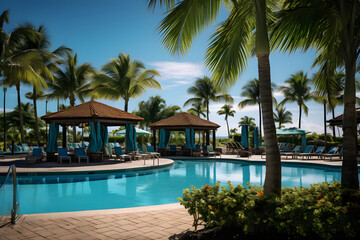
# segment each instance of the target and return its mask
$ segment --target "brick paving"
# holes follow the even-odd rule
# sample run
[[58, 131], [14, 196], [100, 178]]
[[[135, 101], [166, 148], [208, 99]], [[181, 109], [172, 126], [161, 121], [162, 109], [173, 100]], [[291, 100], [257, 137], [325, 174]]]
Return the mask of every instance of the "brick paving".
[[0, 229], [0, 238], [5, 240], [10, 239], [72, 239], [84, 239], [88, 240], [97, 239], [137, 239], [141, 240], [154, 239], [168, 239], [175, 234], [179, 234], [184, 231], [189, 230], [195, 230], [192, 226], [192, 218], [183, 207], [178, 204], [169, 204], [170, 208], [160, 208], [157, 211], [157, 206], [137, 208], [132, 213], [130, 208], [129, 212], [111, 213], [118, 210], [93, 211], [89, 211], [84, 214], [81, 212], [23, 215], [20, 218], [15, 225], [8, 225]]

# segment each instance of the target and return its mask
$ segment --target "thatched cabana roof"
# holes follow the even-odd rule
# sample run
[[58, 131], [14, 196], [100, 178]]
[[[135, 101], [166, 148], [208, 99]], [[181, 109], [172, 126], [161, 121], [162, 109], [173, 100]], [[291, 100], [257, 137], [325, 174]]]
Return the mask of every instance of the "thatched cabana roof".
[[[334, 118], [327, 121], [327, 122], [331, 124], [329, 125], [335, 126], [339, 126], [343, 124], [343, 114], [340, 115]], [[357, 114], [356, 119], [358, 125], [360, 122], [360, 108], [356, 108], [356, 116]]]
[[220, 127], [221, 126], [217, 124], [207, 120], [201, 118], [191, 114], [189, 113], [183, 112], [178, 114], [177, 114], [168, 118], [161, 120], [150, 125], [149, 126], [150, 128], [155, 129], [159, 129], [164, 128], [162, 129], [177, 130], [183, 130], [186, 128], [193, 128], [197, 130], [212, 130], [216, 129]]
[[137, 124], [140, 121], [144, 120], [143, 118], [116, 108], [107, 105], [96, 101], [90, 101], [85, 103], [75, 106], [71, 108], [62, 110], [42, 116], [41, 118], [48, 123], [57, 123], [61, 125], [78, 125], [81, 123], [96, 122], [100, 122], [104, 125], [111, 126], [116, 126], [123, 125], [127, 123]]

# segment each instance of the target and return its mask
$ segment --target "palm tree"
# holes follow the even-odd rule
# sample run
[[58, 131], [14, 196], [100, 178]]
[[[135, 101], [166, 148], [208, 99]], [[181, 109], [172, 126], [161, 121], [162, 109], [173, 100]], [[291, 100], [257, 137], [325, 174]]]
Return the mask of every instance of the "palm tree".
[[240, 128], [242, 124], [243, 125], [248, 125], [252, 130], [255, 126], [256, 127], [255, 121], [254, 123], [255, 118], [247, 116], [243, 116], [245, 117], [242, 117], [238, 124]]
[[280, 128], [285, 127], [281, 124], [289, 123], [293, 123], [292, 120], [292, 113], [286, 110], [286, 108], [279, 104], [279, 105], [276, 106], [274, 114], [274, 120], [279, 123], [278, 129], [282, 129]]
[[139, 116], [144, 118], [143, 124], [147, 125], [151, 125], [150, 124], [169, 117], [174, 115], [180, 112], [180, 107], [176, 105], [170, 106], [166, 106], [166, 101], [162, 98], [159, 96], [153, 96], [155, 97], [151, 97], [146, 101], [142, 101], [138, 104], [139, 108], [139, 109], [135, 114]]
[[109, 63], [105, 64], [101, 69], [101, 73], [97, 73], [94, 77], [94, 89], [93, 94], [97, 97], [113, 100], [119, 100], [123, 98], [125, 102], [124, 110], [128, 112], [128, 103], [130, 98], [136, 98], [145, 92], [147, 88], [161, 89], [161, 84], [154, 78], [161, 75], [156, 70], [152, 69], [146, 69], [143, 63], [135, 60], [131, 61], [130, 56], [123, 53], [120, 53], [117, 59], [111, 59]]
[[44, 94], [41, 90], [41, 92], [37, 92], [35, 87], [34, 86], [33, 92], [29, 92], [25, 94], [25, 97], [33, 101], [34, 112], [35, 126], [35, 136], [37, 143], [38, 146], [40, 146], [40, 141], [39, 126], [37, 112], [37, 101], [35, 100], [39, 99], [44, 98], [45, 95]]
[[[51, 55], [48, 51], [38, 48], [36, 43], [43, 41], [43, 37], [42, 33], [37, 31], [30, 25], [25, 25], [16, 28], [13, 32], [8, 35], [6, 35], [2, 29], [2, 37], [6, 37], [2, 47], [1, 64], [1, 74], [3, 77], [1, 84], [12, 87], [15, 86], [17, 91], [17, 97], [18, 105], [21, 105], [21, 100], [20, 87], [22, 83], [34, 85], [37, 89], [41, 89], [46, 86], [46, 79], [52, 79], [53, 77], [46, 63]], [[19, 115], [20, 127], [21, 141], [24, 142], [23, 116], [22, 109], [19, 107]]]
[[206, 64], [212, 72], [217, 85], [225, 89], [234, 84], [247, 65], [247, 60], [252, 53], [256, 54], [258, 61], [259, 82], [260, 86], [261, 104], [265, 132], [264, 137], [267, 156], [266, 174], [264, 186], [264, 193], [269, 194], [274, 193], [280, 196], [281, 190], [281, 168], [280, 155], [277, 142], [275, 123], [273, 117], [271, 83], [269, 54], [270, 56], [270, 49], [268, 33], [268, 24], [273, 21], [273, 8], [276, 4], [266, 4], [273, 1], [259, 0], [217, 1], [184, 1], [162, 0], [149, 0], [149, 7], [154, 7], [159, 3], [167, 8], [167, 12], [159, 27], [165, 47], [173, 54], [179, 53], [185, 55], [189, 50], [192, 42], [195, 36], [209, 25], [215, 22], [223, 3], [225, 3], [229, 10], [229, 14], [226, 20], [217, 27], [215, 33], [211, 36], [210, 45], [206, 53]]
[[[258, 105], [259, 109], [259, 129], [260, 141], [262, 138], [262, 121], [261, 108], [260, 95], [259, 80], [255, 78], [247, 83], [242, 89], [243, 90], [240, 95], [246, 98], [238, 104], [239, 108], [243, 108], [247, 106]], [[276, 104], [276, 100], [273, 96], [273, 100]], [[272, 84], [272, 88], [276, 87], [274, 86], [276, 85]]]
[[[77, 54], [73, 55], [66, 53], [66, 60], [61, 61], [63, 68], [59, 68], [53, 69], [54, 73], [55, 79], [54, 83], [49, 86], [52, 92], [48, 95], [49, 99], [62, 99], [66, 100], [69, 99], [70, 105], [71, 107], [75, 106], [75, 103], [78, 98], [82, 103], [85, 102], [85, 98], [91, 95], [89, 95], [92, 90], [89, 80], [94, 70], [90, 63], [84, 63], [80, 65], [77, 64]], [[74, 142], [76, 138], [76, 125], [73, 129]]]
[[188, 93], [196, 96], [193, 98], [188, 99], [184, 104], [184, 106], [186, 106], [190, 104], [197, 104], [201, 103], [202, 105], [206, 110], [206, 116], [208, 121], [209, 119], [209, 107], [210, 101], [218, 102], [223, 101], [231, 103], [233, 102], [233, 98], [228, 94], [221, 93], [221, 91], [209, 77], [205, 76], [202, 78], [198, 78], [195, 82], [194, 86], [188, 88]]
[[287, 0], [284, 3], [284, 10], [279, 13], [279, 19], [273, 33], [273, 39], [275, 46], [279, 46], [282, 50], [292, 52], [299, 48], [306, 50], [310, 48], [316, 47], [318, 51], [317, 59], [325, 60], [333, 66], [340, 67], [344, 66], [346, 75], [345, 79], [344, 98], [343, 133], [344, 139], [342, 177], [342, 188], [358, 189], [359, 185], [356, 144], [357, 132], [355, 104], [356, 100], [355, 80], [356, 64], [359, 58], [360, 38], [360, 4], [359, 0], [349, 0], [345, 1], [337, 0], [320, 1], [302, 0], [293, 1]]
[[307, 79], [307, 74], [305, 74], [301, 71], [297, 73], [293, 75], [287, 80], [284, 82], [289, 85], [287, 86], [281, 86], [280, 85], [279, 90], [283, 92], [285, 98], [280, 102], [280, 105], [283, 105], [288, 102], [295, 102], [298, 104], [299, 108], [299, 128], [301, 128], [301, 124], [302, 110], [303, 110], [307, 117], [308, 112], [308, 108], [305, 103], [307, 101], [312, 99], [313, 97], [311, 93], [311, 89], [309, 85], [311, 81], [308, 77]]
[[[344, 76], [345, 76], [342, 72], [338, 72], [332, 71], [328, 69], [322, 69], [316, 74], [314, 76], [312, 80], [314, 83], [316, 90], [314, 93], [314, 100], [324, 105], [324, 137], [326, 143], [326, 133], [327, 135], [326, 126], [326, 113], [331, 110], [334, 118], [335, 118], [334, 108], [341, 103], [342, 103], [344, 86]], [[335, 128], [333, 128], [333, 135], [335, 138]]]
[[217, 113], [220, 115], [225, 115], [225, 120], [227, 124], [228, 136], [230, 139], [230, 131], [228, 121], [228, 117], [230, 116], [234, 117], [234, 114], [237, 112], [234, 110], [232, 110], [232, 106], [227, 104], [226, 103], [223, 107], [222, 105], [221, 111], [220, 109]]
[[206, 117], [205, 113], [204, 112], [204, 108], [201, 102], [194, 102], [196, 103], [192, 103], [192, 108], [189, 108], [187, 111], [187, 112], [199, 117]]

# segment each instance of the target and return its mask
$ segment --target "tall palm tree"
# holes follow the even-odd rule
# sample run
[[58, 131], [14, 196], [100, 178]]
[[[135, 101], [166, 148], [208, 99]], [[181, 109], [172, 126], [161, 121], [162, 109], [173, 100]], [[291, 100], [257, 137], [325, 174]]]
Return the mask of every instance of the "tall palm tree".
[[356, 100], [355, 80], [356, 64], [359, 58], [360, 38], [360, 4], [359, 0], [349, 0], [345, 1], [339, 0], [318, 1], [306, 0], [286, 0], [284, 3], [284, 10], [279, 13], [279, 19], [272, 35], [274, 43], [283, 50], [292, 52], [299, 48], [306, 50], [310, 48], [316, 47], [318, 51], [317, 59], [324, 59], [332, 65], [337, 67], [344, 66], [345, 70], [344, 108], [343, 129], [344, 142], [342, 176], [342, 188], [358, 189], [359, 185], [356, 144], [357, 132], [355, 104]]
[[[258, 105], [259, 109], [259, 129], [260, 141], [262, 138], [262, 119], [261, 108], [260, 93], [259, 80], [255, 78], [247, 83], [242, 89], [241, 96], [246, 98], [238, 104], [239, 108], [243, 108], [247, 106]], [[273, 96], [273, 100], [276, 104], [276, 100]], [[274, 86], [276, 85], [272, 84], [272, 88], [276, 87]]]
[[280, 105], [283, 105], [288, 102], [295, 102], [298, 104], [299, 110], [299, 128], [301, 128], [301, 123], [302, 113], [302, 109], [307, 117], [308, 113], [308, 108], [304, 102], [308, 101], [312, 99], [311, 89], [310, 85], [311, 81], [307, 76], [307, 74], [305, 74], [301, 71], [293, 75], [287, 80], [284, 82], [289, 86], [281, 86], [280, 85], [279, 90], [283, 92], [285, 98], [280, 102]]
[[188, 88], [188, 93], [196, 96], [193, 98], [188, 99], [184, 104], [184, 106], [186, 106], [190, 104], [197, 104], [201, 103], [206, 110], [206, 116], [208, 121], [209, 119], [209, 107], [210, 101], [218, 102], [223, 101], [231, 103], [233, 102], [233, 98], [229, 94], [221, 93], [221, 92], [220, 88], [216, 86], [214, 82], [209, 78], [209, 77], [205, 76], [202, 78], [198, 78], [195, 82], [194, 86]]
[[150, 97], [147, 101], [141, 101], [138, 105], [139, 109], [135, 114], [144, 118], [144, 124], [146, 125], [150, 125], [150, 124], [169, 117], [176, 114], [180, 112], [180, 107], [176, 105], [170, 106], [166, 106], [166, 101], [162, 98], [159, 96], [152, 96], [154, 97]]
[[[71, 107], [75, 106], [75, 103], [77, 99], [82, 103], [84, 102], [86, 97], [91, 96], [89, 95], [92, 90], [89, 80], [94, 70], [90, 63], [84, 63], [78, 66], [77, 59], [77, 54], [73, 55], [66, 53], [66, 60], [61, 61], [62, 66], [53, 70], [54, 72], [55, 80], [53, 84], [50, 84], [51, 93], [48, 95], [49, 99], [63, 99], [65, 100], [69, 99], [70, 105]], [[74, 141], [76, 138], [76, 125], [73, 128], [73, 133]]]
[[[42, 41], [43, 35], [39, 32], [29, 25], [25, 25], [16, 28], [15, 30], [8, 35], [1, 35], [6, 38], [2, 47], [1, 64], [0, 69], [3, 77], [2, 84], [10, 87], [15, 86], [17, 91], [17, 97], [18, 105], [20, 105], [21, 101], [20, 87], [22, 83], [34, 85], [38, 90], [46, 87], [46, 79], [52, 79], [53, 77], [46, 63], [51, 55], [48, 51], [40, 49], [36, 46], [36, 42]], [[19, 107], [19, 115], [20, 127], [21, 141], [24, 142], [24, 135], [23, 116], [22, 109]]]
[[255, 121], [254, 123], [255, 118], [247, 116], [243, 116], [245, 117], [241, 117], [240, 122], [239, 120], [238, 126], [241, 127], [241, 125], [247, 125], [249, 126], [251, 130], [255, 127], [256, 127]]
[[220, 115], [225, 115], [225, 120], [227, 124], [228, 136], [230, 139], [230, 131], [228, 121], [228, 117], [230, 116], [234, 117], [234, 115], [236, 112], [237, 111], [233, 110], [231, 105], [226, 104], [222, 106], [221, 111], [220, 109], [217, 113]]
[[124, 110], [128, 112], [128, 103], [130, 98], [136, 98], [145, 92], [147, 88], [161, 89], [161, 84], [154, 78], [161, 75], [156, 70], [152, 69], [146, 69], [143, 63], [136, 60], [131, 61], [130, 56], [123, 53], [120, 53], [117, 59], [111, 59], [109, 63], [106, 64], [102, 67], [101, 72], [95, 75], [93, 84], [95, 84], [93, 94], [98, 97], [113, 100], [119, 100], [123, 98], [125, 102]]
[[38, 146], [40, 146], [40, 142], [39, 125], [37, 111], [37, 101], [35, 100], [39, 99], [44, 98], [45, 94], [41, 91], [42, 92], [37, 92], [35, 87], [34, 86], [33, 92], [29, 92], [25, 94], [25, 97], [33, 101], [34, 112], [35, 126], [35, 135], [36, 141]]
[[274, 114], [274, 120], [279, 123], [278, 129], [282, 129], [280, 128], [285, 127], [281, 124], [289, 123], [293, 123], [292, 120], [292, 113], [286, 110], [286, 108], [279, 104], [279, 105], [276, 106]]
[[232, 1], [206, 0], [195, 1], [149, 0], [149, 7], [155, 7], [157, 3], [166, 7], [167, 11], [165, 18], [161, 22], [159, 29], [163, 38], [163, 43], [168, 50], [173, 54], [186, 54], [189, 50], [194, 37], [202, 30], [214, 22], [220, 11], [223, 2], [229, 8], [229, 14], [226, 20], [217, 27], [215, 33], [211, 36], [210, 45], [206, 53], [206, 64], [213, 73], [213, 77], [219, 86], [225, 89], [229, 87], [235, 83], [247, 65], [247, 60], [253, 51], [256, 55], [258, 60], [258, 66], [262, 112], [265, 132], [264, 135], [267, 157], [266, 174], [264, 186], [264, 194], [274, 193], [280, 195], [281, 191], [281, 168], [280, 155], [277, 142], [275, 125], [273, 117], [271, 83], [269, 54], [270, 56], [270, 49], [268, 33], [268, 24], [274, 20], [274, 16], [273, 12], [276, 5], [271, 0], [242, 0]]
[[[322, 104], [323, 104], [324, 110], [324, 126], [325, 142], [326, 140], [326, 113], [331, 111], [335, 119], [335, 115], [334, 110], [336, 106], [342, 103], [344, 86], [344, 77], [345, 75], [341, 72], [336, 72], [333, 70], [326, 69], [322, 69], [316, 74], [314, 76], [312, 80], [315, 86], [316, 91], [314, 93], [314, 100]], [[335, 138], [335, 128], [333, 128], [333, 135]]]
[[188, 112], [199, 117], [206, 117], [205, 113], [204, 112], [204, 107], [201, 102], [194, 102], [196, 103], [192, 103], [192, 107], [187, 110], [187, 112]]

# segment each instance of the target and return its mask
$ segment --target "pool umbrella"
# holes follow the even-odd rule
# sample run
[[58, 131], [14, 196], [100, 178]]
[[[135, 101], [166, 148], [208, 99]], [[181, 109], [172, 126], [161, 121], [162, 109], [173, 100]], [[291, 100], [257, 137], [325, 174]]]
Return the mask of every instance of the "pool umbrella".
[[48, 146], [47, 144], [46, 152], [52, 152], [50, 153], [56, 152], [58, 151], [57, 140], [57, 138], [59, 130], [59, 124], [55, 123], [51, 123], [50, 125], [48, 139]]
[[90, 152], [98, 152], [98, 148], [97, 143], [95, 127], [94, 122], [89, 122], [90, 130], [90, 139], [89, 148]]
[[310, 131], [305, 130], [293, 127], [294, 128], [290, 128], [280, 129], [276, 130], [276, 134], [279, 135], [301, 135], [302, 137], [302, 146], [303, 150], [305, 149], [307, 144], [306, 143], [306, 134], [311, 133]]
[[257, 150], [258, 149], [260, 144], [259, 140], [258, 127], [255, 127], [254, 130], [254, 146]]
[[242, 125], [241, 138], [241, 143], [243, 147], [249, 147], [248, 138], [248, 125]]
[[[135, 127], [136, 133], [138, 135], [148, 135], [152, 133], [145, 130], [138, 128]], [[126, 129], [122, 129], [124, 130], [121, 130], [115, 133], [117, 135], [126, 135]]]

